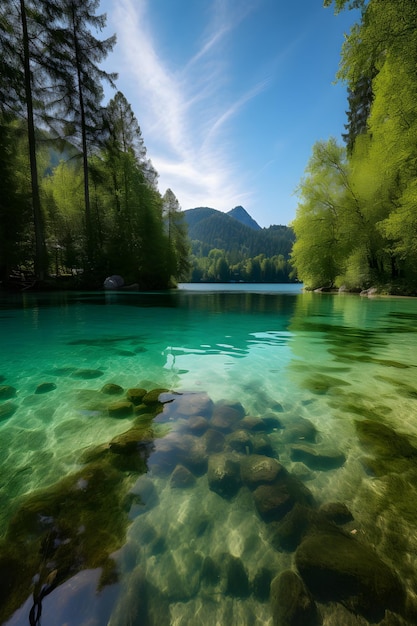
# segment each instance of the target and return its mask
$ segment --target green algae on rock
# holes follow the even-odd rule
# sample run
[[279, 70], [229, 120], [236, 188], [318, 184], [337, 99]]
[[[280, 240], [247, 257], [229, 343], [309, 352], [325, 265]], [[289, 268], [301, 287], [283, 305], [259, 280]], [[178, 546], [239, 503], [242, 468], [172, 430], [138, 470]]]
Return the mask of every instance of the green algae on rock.
[[16, 396], [17, 395], [17, 391], [15, 387], [8, 385], [0, 385], [0, 400], [7, 400], [12, 398]]

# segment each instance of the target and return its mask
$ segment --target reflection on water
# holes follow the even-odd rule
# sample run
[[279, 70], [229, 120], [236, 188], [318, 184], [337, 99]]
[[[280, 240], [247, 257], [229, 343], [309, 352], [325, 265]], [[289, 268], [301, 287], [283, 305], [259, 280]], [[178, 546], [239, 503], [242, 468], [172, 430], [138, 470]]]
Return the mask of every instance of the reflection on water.
[[236, 285], [156, 293], [86, 293], [24, 294], [1, 300], [0, 393], [1, 538], [0, 547], [0, 621], [8, 624], [79, 625], [304, 624], [354, 625], [415, 623], [417, 462], [416, 301], [411, 299], [380, 299], [297, 293], [294, 286], [253, 287], [249, 293]]

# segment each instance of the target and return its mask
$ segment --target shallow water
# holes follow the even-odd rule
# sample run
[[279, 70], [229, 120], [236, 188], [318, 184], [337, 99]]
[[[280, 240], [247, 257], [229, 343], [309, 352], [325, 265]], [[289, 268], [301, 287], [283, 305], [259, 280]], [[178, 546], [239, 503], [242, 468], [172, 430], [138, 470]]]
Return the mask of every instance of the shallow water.
[[[240, 404], [246, 415], [266, 419], [267, 456], [273, 457], [308, 488], [317, 506], [336, 501], [345, 503], [354, 517], [347, 530], [368, 545], [401, 577], [411, 603], [416, 589], [417, 534], [416, 529], [417, 489], [414, 452], [390, 458], [385, 451], [366, 448], [355, 423], [370, 420], [406, 435], [412, 450], [417, 446], [417, 300], [401, 298], [361, 298], [357, 296], [301, 293], [299, 286], [227, 286], [182, 286], [177, 292], [21, 294], [0, 300], [0, 388], [15, 388], [0, 399], [0, 408], [7, 406], [0, 425], [1, 510], [0, 527], [4, 540], [0, 547], [0, 606], [3, 623], [18, 625], [39, 622], [40, 606], [43, 626], [150, 624], [182, 626], [188, 624], [257, 625], [273, 623], [269, 594], [270, 579], [286, 569], [295, 570], [294, 551], [275, 545], [270, 536], [271, 521], [259, 514], [247, 483], [232, 493], [220, 494], [208, 486], [207, 463], [224, 446], [240, 459], [252, 452], [252, 439], [241, 450], [231, 434], [242, 431], [239, 421], [229, 426], [214, 424], [211, 407]], [[125, 398], [126, 389], [167, 389], [183, 395], [166, 396], [163, 411], [152, 418], [152, 442], [142, 448], [140, 460], [125, 459], [110, 467], [106, 456], [109, 443], [138, 423], [140, 412], [117, 418], [108, 413], [108, 404]], [[317, 598], [324, 624], [371, 624], [340, 605]], [[343, 455], [343, 461], [321, 465], [297, 456], [293, 445], [306, 444], [324, 454]], [[302, 417], [318, 431], [314, 443], [305, 434], [293, 435]], [[173, 486], [172, 473], [177, 465], [185, 465], [189, 472], [179, 486]], [[221, 448], [207, 446], [206, 429], [222, 434]], [[112, 396], [100, 391], [107, 382], [123, 387], [122, 395]], [[86, 494], [97, 477], [97, 493], [80, 500], [74, 489]], [[188, 420], [197, 415], [206, 421], [192, 430]], [[106, 475], [101, 483], [95, 473], [103, 461]], [[26, 551], [39, 556], [22, 564], [19, 560]], [[86, 545], [95, 533], [103, 549]], [[68, 517], [68, 530], [63, 530], [62, 519]], [[51, 517], [60, 515], [60, 527]], [[81, 474], [87, 466], [90, 478]], [[39, 571], [29, 570], [37, 562]]]

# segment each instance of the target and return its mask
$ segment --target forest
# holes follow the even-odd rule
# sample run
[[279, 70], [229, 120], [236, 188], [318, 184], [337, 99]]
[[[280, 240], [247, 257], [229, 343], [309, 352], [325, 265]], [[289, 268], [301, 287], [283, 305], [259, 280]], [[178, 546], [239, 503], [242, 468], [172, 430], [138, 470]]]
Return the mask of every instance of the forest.
[[[191, 244], [191, 282], [247, 282], [280, 283], [294, 282], [295, 278], [289, 259], [294, 241], [294, 234], [291, 228], [281, 225], [274, 225], [267, 228], [260, 228], [257, 224], [250, 226], [233, 216], [233, 212], [225, 213], [208, 207], [200, 207], [184, 211]], [[246, 214], [250, 221], [250, 216]]]
[[[112, 50], [116, 42], [115, 36], [105, 39], [98, 38], [106, 23], [106, 16], [97, 14], [100, 0], [2, 0], [0, 10], [0, 284], [8, 286], [16, 282], [20, 287], [57, 285], [94, 288], [102, 285], [106, 275], [120, 274], [126, 283], [149, 289], [173, 286], [189, 274], [189, 243], [182, 213], [174, 193], [168, 189], [162, 196], [158, 189], [158, 175], [147, 155], [140, 127], [130, 104], [116, 86], [117, 75], [104, 72], [99, 65]], [[104, 106], [105, 85], [110, 86], [116, 95]]]
[[417, 51], [417, 2], [409, 0], [324, 0], [324, 6], [334, 5], [336, 12], [346, 9], [360, 9], [360, 18], [345, 38], [337, 78], [348, 87], [348, 105], [346, 131], [343, 145], [333, 138], [315, 143], [303, 178], [298, 187], [299, 205], [292, 226], [297, 237], [292, 253], [292, 262], [300, 279], [310, 289], [343, 287], [353, 291], [375, 287], [382, 292], [417, 295], [417, 82], [416, 73]]

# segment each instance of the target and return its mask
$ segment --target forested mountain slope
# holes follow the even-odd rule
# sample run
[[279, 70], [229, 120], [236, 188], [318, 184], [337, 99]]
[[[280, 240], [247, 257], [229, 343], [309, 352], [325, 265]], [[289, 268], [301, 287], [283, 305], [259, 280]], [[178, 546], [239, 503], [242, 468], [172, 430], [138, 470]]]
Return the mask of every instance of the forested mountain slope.
[[188, 225], [188, 232], [192, 247], [192, 281], [211, 281], [288, 282], [290, 278], [291, 268], [289, 264], [289, 258], [294, 241], [294, 234], [291, 228], [284, 226], [273, 226], [261, 229], [246, 211], [241, 207], [237, 214], [253, 226], [246, 225], [231, 215], [234, 211], [226, 213], [207, 207], [199, 207], [184, 211], [185, 220]]

